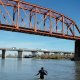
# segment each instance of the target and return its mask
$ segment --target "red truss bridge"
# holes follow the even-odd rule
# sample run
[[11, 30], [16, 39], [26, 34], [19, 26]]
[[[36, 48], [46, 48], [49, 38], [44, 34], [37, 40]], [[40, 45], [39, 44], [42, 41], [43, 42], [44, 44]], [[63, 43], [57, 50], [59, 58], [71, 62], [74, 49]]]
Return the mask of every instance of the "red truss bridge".
[[71, 19], [62, 14], [50, 9], [46, 8], [44, 8], [40, 6], [26, 2], [25, 2], [21, 0], [0, 0], [0, 29], [3, 30], [18, 32], [33, 34], [47, 36], [60, 38], [74, 40], [80, 40], [80, 27], [78, 27], [76, 23]]

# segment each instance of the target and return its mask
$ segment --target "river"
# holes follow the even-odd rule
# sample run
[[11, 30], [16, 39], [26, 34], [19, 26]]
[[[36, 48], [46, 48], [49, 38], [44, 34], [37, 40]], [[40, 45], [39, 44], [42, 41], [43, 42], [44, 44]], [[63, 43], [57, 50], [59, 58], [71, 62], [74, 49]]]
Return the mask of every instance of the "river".
[[1, 59], [0, 57], [0, 80], [38, 80], [39, 76], [35, 76], [38, 72], [38, 70], [42, 67], [43, 67], [48, 71], [48, 75], [46, 77], [45, 75], [45, 80], [80, 80], [80, 62], [78, 62], [67, 60], [56, 60], [40, 59], [29, 59], [25, 58], [23, 59], [11, 58]]

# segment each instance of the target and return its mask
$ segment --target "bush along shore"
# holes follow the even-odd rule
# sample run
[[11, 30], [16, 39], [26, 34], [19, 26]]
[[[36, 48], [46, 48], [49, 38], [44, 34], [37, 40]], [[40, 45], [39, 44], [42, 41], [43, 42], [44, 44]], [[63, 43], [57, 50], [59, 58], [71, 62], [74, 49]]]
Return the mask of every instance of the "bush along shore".
[[71, 59], [75, 56], [73, 55], [66, 55], [54, 54], [49, 55], [41, 54], [43, 55], [39, 55], [32, 58], [43, 59]]

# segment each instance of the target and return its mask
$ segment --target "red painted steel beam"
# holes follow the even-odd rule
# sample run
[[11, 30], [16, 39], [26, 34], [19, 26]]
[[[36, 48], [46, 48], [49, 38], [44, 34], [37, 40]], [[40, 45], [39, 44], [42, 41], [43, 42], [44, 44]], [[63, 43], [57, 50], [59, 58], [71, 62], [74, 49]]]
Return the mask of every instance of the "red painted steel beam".
[[[20, 1], [21, 5], [19, 6], [19, 8], [25, 9], [24, 10], [31, 10], [32, 9], [32, 12], [40, 13], [40, 14], [46, 14], [47, 16], [50, 16], [49, 14], [46, 14], [46, 13], [48, 13], [49, 11], [54, 14], [54, 13], [57, 14], [58, 16], [61, 16], [67, 19], [66, 20], [68, 20], [71, 23], [75, 24], [75, 22], [73, 20], [63, 15], [63, 14], [61, 14], [53, 10], [47, 8], [44, 8], [40, 6], [37, 6], [38, 5], [31, 4], [27, 2]], [[6, 0], [1, 0], [5, 6], [6, 5], [7, 6], [17, 7], [18, 8], [18, 5], [15, 5], [16, 4], [10, 3], [10, 2], [6, 2]], [[57, 19], [57, 16], [51, 15], [51, 17], [55, 18], [55, 19]], [[17, 0], [12, 0], [13, 2], [17, 2]], [[37, 8], [38, 10], [33, 10], [34, 8]], [[0, 2], [1, 5], [3, 4]], [[65, 24], [67, 23], [64, 21]], [[26, 5], [28, 5], [26, 6]], [[33, 7], [31, 8], [31, 7]], [[8, 0], [9, 1], [9, 0]], [[27, 7], [28, 6], [28, 7]], [[33, 9], [32, 9], [33, 8]], [[62, 20], [61, 20], [62, 21]]]
[[[18, 9], [18, 10], [17, 25], [13, 24], [15, 25], [11, 24], [13, 25], [2, 24], [1, 22], [0, 28], [3, 30], [6, 30], [20, 32], [33, 34], [40, 35], [48, 36], [62, 38], [67, 39], [76, 40], [80, 39], [80, 36], [76, 36], [74, 32], [71, 27], [74, 25], [74, 26], [77, 30], [79, 33], [80, 35], [80, 29], [73, 20], [67, 17], [66, 16], [55, 11], [47, 8], [44, 8], [40, 6], [28, 3], [29, 2], [25, 2], [18, 0], [0, 0], [0, 5], [3, 5], [3, 7], [6, 6], [14, 7]], [[24, 28], [20, 26], [19, 25], [18, 20], [19, 22], [19, 9], [22, 9], [30, 11], [30, 13], [33, 12], [31, 13], [35, 13], [34, 18], [34, 29], [28, 28]], [[36, 24], [37, 23], [36, 12], [37, 14], [41, 14], [45, 17], [44, 18], [47, 16], [50, 17], [50, 26], [49, 30], [51, 31], [46, 31], [46, 27], [45, 28], [46, 22], [46, 20], [44, 19], [44, 24], [43, 22], [44, 26], [45, 29], [43, 30], [41, 30], [37, 29]], [[51, 20], [53, 17], [56, 21], [55, 25], [56, 23], [56, 32], [53, 32], [52, 29], [52, 21]], [[65, 34], [64, 33], [64, 27], [65, 29], [64, 24], [68, 25], [67, 26], [67, 29], [69, 29], [71, 33], [71, 35]], [[57, 28], [58, 22], [62, 22], [62, 27], [61, 25], [62, 29], [62, 33], [58, 33], [58, 26]], [[31, 25], [31, 17], [30, 15], [30, 20], [29, 24]], [[67, 31], [66, 31], [67, 33], [69, 32]]]
[[26, 28], [19, 27], [17, 30], [14, 26], [10, 25], [0, 24], [0, 29], [3, 30], [15, 32], [27, 33], [32, 34], [46, 36], [53, 37], [65, 39], [72, 40], [80, 40], [80, 37], [76, 36], [65, 35], [57, 33], [54, 33], [54, 31], [51, 35], [48, 31], [39, 30], [35, 31], [34, 29]]

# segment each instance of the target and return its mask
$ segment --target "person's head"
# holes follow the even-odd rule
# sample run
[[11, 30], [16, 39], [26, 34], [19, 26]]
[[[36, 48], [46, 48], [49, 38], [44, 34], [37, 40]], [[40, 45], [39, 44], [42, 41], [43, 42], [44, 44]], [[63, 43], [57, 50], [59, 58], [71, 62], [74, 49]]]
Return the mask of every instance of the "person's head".
[[41, 67], [41, 71], [42, 70], [45, 68]]

